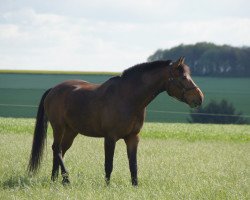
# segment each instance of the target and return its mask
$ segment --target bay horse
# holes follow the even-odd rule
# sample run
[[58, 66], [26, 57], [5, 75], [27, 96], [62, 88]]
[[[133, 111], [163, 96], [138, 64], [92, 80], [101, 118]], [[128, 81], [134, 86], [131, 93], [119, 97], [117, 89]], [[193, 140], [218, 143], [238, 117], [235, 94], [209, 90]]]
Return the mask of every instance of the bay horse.
[[113, 159], [116, 142], [120, 139], [124, 139], [126, 144], [132, 185], [138, 186], [137, 171], [137, 148], [139, 140], [139, 133], [142, 127], [145, 116], [145, 107], [160, 93], [165, 91], [171, 96], [187, 104], [191, 107], [195, 107], [201, 105], [204, 97], [202, 92], [191, 78], [189, 67], [184, 62], [184, 58], [182, 57], [175, 62], [169, 61], [157, 61], [140, 64], [125, 70], [120, 76], [116, 76], [111, 78], [102, 84], [95, 84], [80, 80], [69, 80], [49, 89], [43, 94], [38, 108], [32, 148], [30, 158], [28, 169], [30, 173], [36, 173], [41, 162], [46, 136], [48, 120], [50, 122], [53, 132], [54, 141], [52, 146], [53, 154], [53, 163], [51, 179], [56, 180], [58, 176], [59, 167], [61, 167], [62, 182], [65, 184], [69, 183], [69, 174], [64, 164], [63, 158], [66, 152], [71, 146], [74, 139], [79, 133], [86, 136], [104, 138], [105, 164], [105, 179], [107, 184], [109, 184], [113, 165]]

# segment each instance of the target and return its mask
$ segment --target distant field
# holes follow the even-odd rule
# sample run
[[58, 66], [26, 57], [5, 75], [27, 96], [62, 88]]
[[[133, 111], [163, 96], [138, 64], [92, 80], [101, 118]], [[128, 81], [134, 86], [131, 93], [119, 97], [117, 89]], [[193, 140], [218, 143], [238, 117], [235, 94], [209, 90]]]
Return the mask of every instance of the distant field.
[[131, 187], [125, 143], [119, 140], [115, 151], [114, 166], [111, 181], [111, 185], [107, 187], [104, 180], [104, 162], [103, 139], [90, 138], [78, 135], [73, 145], [64, 158], [70, 173], [71, 185], [65, 188], [61, 184], [61, 179], [54, 183], [50, 183], [50, 175], [52, 167], [52, 153], [51, 149], [52, 139], [51, 129], [49, 129], [47, 147], [40, 171], [35, 177], [30, 177], [25, 173], [31, 148], [33, 128], [35, 120], [31, 119], [0, 118], [0, 156], [1, 160], [0, 171], [0, 199], [81, 199], [158, 199], [227, 199], [232, 200], [239, 199], [246, 200], [250, 198], [250, 136], [250, 125], [209, 125], [174, 123], [146, 123], [141, 133], [142, 138], [139, 144], [138, 155], [138, 162], [139, 188]]
[[[47, 89], [65, 80], [72, 79], [81, 79], [96, 83], [102, 83], [115, 74], [101, 73], [103, 74], [89, 73], [85, 74], [81, 73], [70, 74], [70, 73], [59, 74], [55, 72], [51, 74], [47, 74], [43, 71], [38, 74], [33, 73], [31, 70], [24, 73], [10, 73], [7, 71], [0, 73], [0, 116], [7, 117], [34, 117], [36, 114], [37, 106], [43, 92]], [[218, 100], [225, 99], [233, 103], [237, 110], [242, 112], [246, 115], [250, 115], [250, 105], [249, 101], [250, 97], [250, 91], [249, 87], [250, 83], [250, 79], [246, 78], [241, 79], [239, 78], [218, 78], [196, 77], [192, 77], [205, 94], [205, 104], [209, 102], [212, 99]], [[190, 108], [186, 105], [177, 101], [174, 99], [169, 97], [166, 93], [161, 93], [148, 107], [147, 116], [146, 121], [167, 122], [186, 122], [189, 115]]]

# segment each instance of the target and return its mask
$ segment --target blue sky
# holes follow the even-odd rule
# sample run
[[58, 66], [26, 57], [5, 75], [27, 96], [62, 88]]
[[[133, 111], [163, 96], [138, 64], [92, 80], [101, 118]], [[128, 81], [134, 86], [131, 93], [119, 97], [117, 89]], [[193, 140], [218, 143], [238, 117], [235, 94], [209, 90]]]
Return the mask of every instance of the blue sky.
[[124, 1], [116, 0], [93, 0], [89, 1], [79, 0], [0, 0], [0, 69], [22, 69], [55, 70], [98, 71], [119, 71], [138, 63], [145, 62], [148, 56], [155, 52], [158, 48], [165, 49], [182, 44], [192, 44], [202, 41], [213, 42], [219, 44], [229, 44], [235, 46], [250, 46], [250, 0], [191, 0], [187, 1], [183, 0], [170, 1], [166, 0], [128, 0]]

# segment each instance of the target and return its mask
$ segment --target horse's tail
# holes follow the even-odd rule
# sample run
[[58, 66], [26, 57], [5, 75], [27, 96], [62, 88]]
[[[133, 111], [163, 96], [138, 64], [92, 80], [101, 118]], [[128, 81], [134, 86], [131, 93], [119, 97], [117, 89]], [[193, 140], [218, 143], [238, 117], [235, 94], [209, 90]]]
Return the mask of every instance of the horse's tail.
[[44, 101], [51, 89], [48, 89], [43, 95], [40, 101], [40, 103], [38, 109], [36, 120], [36, 123], [34, 132], [33, 143], [31, 152], [30, 159], [28, 167], [28, 170], [31, 174], [31, 172], [35, 173], [38, 171], [42, 158], [43, 151], [46, 139], [47, 133], [48, 118], [46, 116], [44, 110]]

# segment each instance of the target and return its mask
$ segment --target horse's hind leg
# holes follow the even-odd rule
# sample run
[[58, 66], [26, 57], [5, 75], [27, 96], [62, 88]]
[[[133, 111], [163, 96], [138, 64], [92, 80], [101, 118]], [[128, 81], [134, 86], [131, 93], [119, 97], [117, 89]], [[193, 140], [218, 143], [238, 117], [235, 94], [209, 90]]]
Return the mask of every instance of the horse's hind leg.
[[61, 144], [62, 136], [62, 131], [56, 130], [53, 126], [53, 130], [54, 140], [52, 147], [53, 153], [53, 164], [52, 171], [51, 180], [54, 181], [58, 178], [59, 165], [60, 165], [59, 155], [61, 154], [61, 146], [60, 148]]
[[77, 135], [78, 134], [73, 131], [69, 129], [66, 131], [65, 132], [65, 133], [63, 137], [61, 145], [62, 147], [62, 156], [63, 158], [66, 152], [71, 146], [74, 140]]
[[71, 146], [75, 137], [76, 137], [77, 133], [74, 132], [68, 129], [64, 132], [63, 138], [61, 144], [62, 149], [62, 153], [60, 162], [61, 168], [61, 172], [63, 179], [63, 184], [66, 184], [70, 182], [69, 179], [69, 175], [64, 165], [63, 158], [66, 152]]
[[62, 154], [62, 149], [61, 144], [56, 141], [55, 140], [52, 146], [53, 152], [53, 163], [52, 174], [51, 178], [53, 181], [58, 178], [59, 165], [61, 168], [61, 172], [63, 179], [62, 183], [65, 184], [69, 183], [70, 181], [69, 182], [68, 172], [64, 164]]
[[51, 180], [54, 181], [58, 178], [59, 165], [59, 161], [57, 156], [55, 155], [54, 150], [55, 149], [53, 144], [52, 148], [53, 150], [53, 164], [52, 171]]
[[[61, 171], [63, 179], [63, 184], [68, 183], [69, 183], [68, 173], [64, 164], [63, 159], [63, 155], [64, 155], [66, 151], [64, 150], [67, 148], [69, 148], [69, 146], [64, 144], [68, 144], [68, 139], [67, 135], [69, 135], [69, 134], [66, 128], [59, 128], [54, 125], [53, 127], [52, 125], [53, 130], [54, 140], [52, 147], [53, 151], [53, 163], [52, 174], [51, 178], [53, 181], [57, 179], [58, 176], [59, 166], [61, 167]], [[69, 139], [70, 143], [71, 145], [72, 143]], [[75, 137], [74, 135], [73, 139]]]

